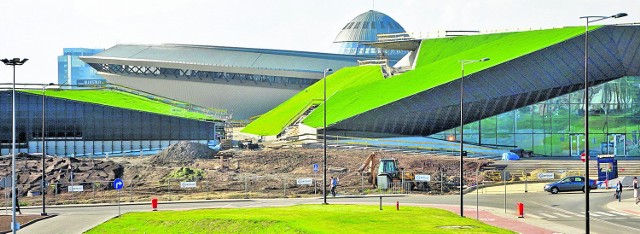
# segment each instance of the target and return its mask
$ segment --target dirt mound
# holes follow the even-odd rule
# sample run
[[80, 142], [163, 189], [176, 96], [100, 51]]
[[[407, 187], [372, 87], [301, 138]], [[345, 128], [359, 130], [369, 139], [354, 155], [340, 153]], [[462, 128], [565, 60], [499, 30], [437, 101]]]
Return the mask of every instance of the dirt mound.
[[179, 164], [180, 165], [193, 163], [196, 159], [211, 159], [216, 153], [216, 151], [208, 147], [207, 145], [199, 143], [184, 141], [179, 142], [169, 146], [168, 148], [153, 156], [149, 159], [149, 163], [154, 165], [158, 165]]
[[[49, 156], [45, 158], [46, 171], [45, 169], [46, 182], [49, 184], [58, 184], [60, 190], [73, 183], [80, 185], [90, 182], [101, 181], [111, 181], [122, 176], [124, 171], [124, 167], [117, 163], [107, 160], [97, 160], [70, 158], [65, 158]], [[24, 196], [30, 191], [41, 191], [42, 166], [41, 156], [36, 156], [25, 154], [19, 154], [16, 162], [18, 191]], [[5, 167], [0, 167], [0, 177], [11, 176], [11, 167], [7, 166]], [[0, 164], [9, 166], [11, 162], [10, 158], [0, 159]]]

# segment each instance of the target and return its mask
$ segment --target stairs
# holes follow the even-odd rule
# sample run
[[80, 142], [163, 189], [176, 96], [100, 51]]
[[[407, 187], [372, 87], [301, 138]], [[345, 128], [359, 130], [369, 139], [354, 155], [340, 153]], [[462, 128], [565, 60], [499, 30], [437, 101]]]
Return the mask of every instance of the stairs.
[[290, 125], [285, 128], [278, 138], [281, 139], [287, 139], [287, 138], [296, 136], [300, 135], [299, 128], [300, 123], [314, 110], [320, 105], [312, 105], [304, 112]]

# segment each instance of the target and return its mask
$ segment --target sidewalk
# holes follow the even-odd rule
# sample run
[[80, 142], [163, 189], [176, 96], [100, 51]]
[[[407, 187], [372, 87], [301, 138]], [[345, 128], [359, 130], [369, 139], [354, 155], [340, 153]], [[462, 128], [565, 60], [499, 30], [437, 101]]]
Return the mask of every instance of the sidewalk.
[[640, 203], [636, 204], [635, 205], [635, 200], [633, 197], [633, 190], [631, 189], [625, 189], [622, 193], [622, 198], [621, 202], [616, 201], [618, 200], [613, 200], [607, 204], [607, 207], [614, 210], [637, 216], [640, 216]]
[[[539, 219], [527, 219], [525, 214], [525, 218], [518, 218], [515, 213], [504, 213], [502, 209], [484, 207], [480, 207], [480, 209], [477, 213], [475, 209], [465, 209], [465, 217], [475, 219], [477, 216], [480, 221], [486, 224], [510, 230], [518, 233], [537, 234], [576, 233], [581, 233], [582, 230]], [[432, 204], [426, 206], [444, 209], [451, 211], [455, 213], [459, 213], [459, 206]]]

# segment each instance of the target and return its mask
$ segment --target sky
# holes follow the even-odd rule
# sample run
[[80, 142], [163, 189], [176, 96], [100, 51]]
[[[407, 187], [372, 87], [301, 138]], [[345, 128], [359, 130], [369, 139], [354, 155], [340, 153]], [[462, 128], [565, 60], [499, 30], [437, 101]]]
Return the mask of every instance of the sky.
[[[108, 48], [120, 43], [148, 44], [177, 43], [330, 52], [331, 43], [345, 24], [358, 15], [372, 9], [385, 13], [396, 20], [408, 31], [423, 36], [438, 30], [504, 30], [548, 28], [581, 25], [585, 22], [578, 17], [588, 15], [611, 15], [621, 12], [629, 13], [627, 17], [602, 21], [607, 24], [640, 22], [640, 0], [413, 0], [271, 0], [267, 1], [261, 0], [108, 0], [22, 0], [18, 1], [6, 1], [0, 5], [0, 15], [4, 21], [0, 26], [0, 58], [24, 57], [31, 59], [24, 65], [17, 68], [16, 83], [44, 83], [57, 82], [57, 56], [62, 54], [62, 49], [71, 47]], [[0, 83], [12, 83], [11, 67], [0, 66]]]

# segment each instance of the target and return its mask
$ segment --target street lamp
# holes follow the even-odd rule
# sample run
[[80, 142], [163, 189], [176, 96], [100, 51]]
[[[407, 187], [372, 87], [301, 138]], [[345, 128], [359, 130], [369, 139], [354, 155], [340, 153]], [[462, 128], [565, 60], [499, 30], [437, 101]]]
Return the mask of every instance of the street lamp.
[[326, 79], [327, 73], [332, 71], [332, 69], [331, 68], [327, 68], [323, 70], [323, 147], [324, 151], [323, 156], [323, 204], [328, 204], [327, 201], [327, 195], [326, 191], [327, 183], [327, 148], [326, 121], [327, 112], [326, 111], [326, 99], [327, 101], [326, 95], [327, 91], [326, 90], [327, 85], [326, 84]]
[[588, 41], [589, 23], [591, 23], [611, 18], [620, 18], [628, 15], [625, 13], [619, 13], [614, 15], [608, 16], [583, 16], [579, 19], [585, 19], [586, 23], [585, 27], [584, 48], [584, 96], [584, 100], [585, 120], [584, 118], [585, 160], [585, 205], [586, 210], [585, 213], [585, 223], [586, 233], [589, 233], [590, 228], [589, 219], [590, 214], [589, 201], [590, 186], [589, 179], [589, 114], [589, 110], [588, 75]]
[[16, 101], [15, 94], [15, 66], [22, 65], [28, 61], [27, 57], [23, 59], [18, 58], [14, 58], [10, 60], [6, 58], [1, 60], [5, 65], [9, 66], [13, 66], [13, 71], [12, 94], [12, 148], [11, 152], [12, 156], [12, 217], [11, 228], [13, 233], [16, 234], [16, 228], [17, 224], [15, 210], [16, 212], [16, 172], [15, 159], [16, 153], [15, 155], [15, 151], [16, 119], [16, 114], [15, 105]]
[[47, 216], [47, 215], [45, 208], [46, 206], [45, 195], [46, 179], [45, 168], [46, 170], [45, 163], [46, 148], [45, 133], [45, 90], [47, 86], [55, 85], [53, 84], [55, 83], [50, 83], [42, 86], [42, 134], [41, 132], [42, 140], [42, 172], [41, 185], [42, 207], [42, 211], [41, 216]]
[[464, 105], [463, 107], [464, 100], [463, 96], [464, 92], [464, 65], [479, 62], [484, 62], [490, 60], [489, 58], [484, 58], [477, 60], [460, 60], [461, 68], [460, 92], [460, 153], [460, 211], [460, 216], [464, 218], [463, 203], [463, 173], [464, 155], [465, 157], [464, 148], [464, 142], [463, 144], [464, 136], [464, 126], [463, 128], [464, 122], [464, 114], [463, 116], [464, 110]]

